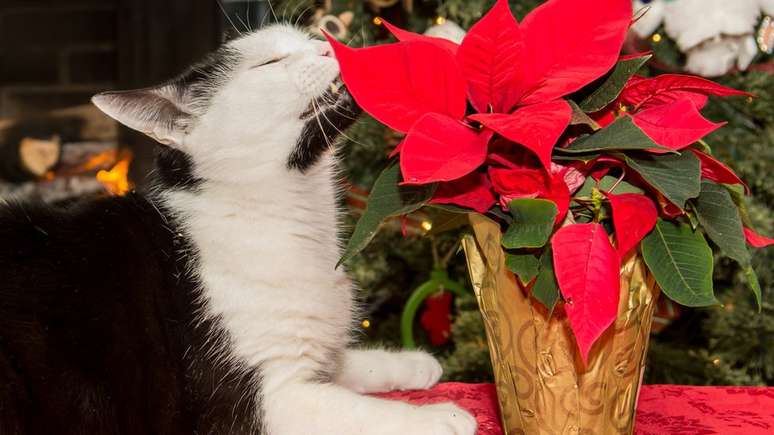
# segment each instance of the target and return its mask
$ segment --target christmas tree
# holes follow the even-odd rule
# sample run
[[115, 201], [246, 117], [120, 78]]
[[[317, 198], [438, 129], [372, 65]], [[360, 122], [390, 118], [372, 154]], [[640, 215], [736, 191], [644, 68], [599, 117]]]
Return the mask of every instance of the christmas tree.
[[[678, 316], [652, 339], [646, 383], [759, 385], [774, 384], [774, 303], [774, 271], [768, 266], [774, 259], [774, 252], [770, 249], [757, 251], [752, 262], [759, 272], [763, 301], [760, 313], [738, 267], [730, 261], [718, 261], [715, 267], [715, 280], [722, 306], [706, 309], [681, 309]], [[426, 280], [438, 265], [438, 257], [455, 248], [460, 230], [432, 235], [433, 217], [424, 215], [390, 225], [362, 254], [351, 261], [347, 267], [363, 289], [364, 310], [361, 324], [364, 342], [401, 346], [400, 321], [401, 313], [413, 289]], [[744, 72], [732, 72], [716, 79], [719, 83], [754, 94], [755, 98], [712, 101], [704, 113], [709, 119], [730, 121], [729, 125], [710, 136], [707, 141], [715, 155], [732, 164], [733, 169], [749, 184], [755, 199], [746, 204], [751, 222], [762, 234], [771, 235], [774, 231], [774, 183], [767, 176], [774, 160], [774, 83], [766, 39], [759, 39], [760, 51], [756, 53], [754, 65]], [[494, 0], [408, 0], [312, 1], [290, 0], [274, 6], [288, 20], [307, 23], [312, 29], [321, 26], [350, 45], [359, 46], [389, 42], [390, 37], [381, 18], [403, 28], [452, 38], [475, 21], [493, 4]], [[441, 346], [433, 346], [427, 334], [417, 325], [415, 334], [416, 342], [441, 356], [448, 380], [491, 381], [491, 371], [482, 321], [471, 290], [470, 295], [456, 297], [452, 311], [451, 341]], [[349, 182], [360, 189], [369, 189], [389, 159], [388, 155], [401, 138], [365, 115], [348, 133], [341, 150], [342, 162]], [[679, 44], [666, 33], [662, 24], [656, 23], [651, 35], [632, 45], [654, 52], [653, 72], [677, 72], [686, 62], [686, 54], [681, 53]], [[448, 260], [449, 275], [469, 287], [463, 256], [459, 254]], [[511, 0], [512, 9], [519, 19], [542, 2], [535, 0]], [[357, 209], [345, 226], [345, 232], [354, 225]], [[767, 37], [766, 27], [761, 27], [761, 38]], [[424, 324], [417, 315], [416, 325]]]

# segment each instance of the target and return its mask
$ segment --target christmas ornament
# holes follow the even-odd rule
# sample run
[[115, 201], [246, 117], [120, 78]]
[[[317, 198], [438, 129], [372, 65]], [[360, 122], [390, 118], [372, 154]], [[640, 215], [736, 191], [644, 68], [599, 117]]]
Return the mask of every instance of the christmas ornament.
[[[774, 0], [654, 0], [650, 1], [634, 0], [635, 16], [637, 20], [632, 27], [633, 32], [642, 38], [653, 36], [654, 43], [661, 36], [653, 33], [663, 24], [667, 35], [676, 41], [678, 48], [686, 54], [686, 70], [695, 74], [711, 77], [723, 75], [735, 68], [746, 70], [759, 52], [756, 43], [755, 29], [762, 11], [766, 13], [774, 13]], [[758, 41], [768, 32], [762, 26], [758, 36]], [[764, 42], [759, 43], [763, 51], [770, 46], [766, 44], [764, 36]]]
[[466, 31], [463, 29], [455, 22], [440, 17], [435, 20], [435, 24], [426, 30], [424, 34], [427, 36], [449, 40], [457, 44], [460, 44], [466, 35]]
[[443, 291], [429, 297], [425, 301], [425, 310], [420, 318], [420, 323], [424, 329], [428, 332], [430, 341], [433, 346], [441, 346], [449, 342], [451, 335], [451, 313], [452, 295], [447, 292]]
[[349, 28], [354, 18], [353, 12], [349, 11], [344, 12], [338, 15], [326, 14], [325, 9], [318, 9], [315, 14], [312, 20], [312, 24], [307, 28], [311, 33], [322, 37], [324, 32], [342, 40], [348, 38], [349, 34]]
[[771, 55], [774, 50], [774, 21], [771, 16], [765, 16], [759, 28], [756, 40], [761, 51]]
[[[450, 279], [444, 267], [437, 265], [436, 269], [431, 273], [431, 278], [413, 291], [404, 308], [401, 319], [401, 332], [403, 347], [409, 349], [416, 349], [416, 343], [414, 337], [414, 320], [419, 307], [425, 302], [428, 306], [420, 319], [420, 323], [429, 333], [431, 343], [436, 346], [444, 345], [449, 339], [451, 331], [451, 306], [452, 294], [459, 296], [467, 295], [468, 291], [462, 284]], [[456, 245], [454, 251], [458, 250]]]

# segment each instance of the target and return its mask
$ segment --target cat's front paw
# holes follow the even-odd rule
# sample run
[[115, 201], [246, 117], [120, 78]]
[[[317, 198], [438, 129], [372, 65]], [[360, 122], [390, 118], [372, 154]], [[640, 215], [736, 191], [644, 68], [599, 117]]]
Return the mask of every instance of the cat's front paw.
[[443, 370], [439, 362], [434, 357], [427, 353], [420, 351], [406, 351], [393, 354], [394, 360], [394, 374], [392, 390], [412, 390], [429, 389], [438, 383], [443, 373]]
[[475, 418], [466, 411], [452, 403], [443, 403], [439, 404], [422, 406], [417, 409], [417, 414], [413, 423], [413, 427], [403, 434], [420, 435], [475, 435], [477, 430], [477, 422]]
[[345, 356], [343, 365], [337, 374], [336, 383], [359, 393], [380, 393], [401, 390], [427, 389], [433, 386], [440, 380], [443, 370], [437, 360], [427, 353], [419, 351], [412, 351], [392, 352], [384, 350], [350, 350]]

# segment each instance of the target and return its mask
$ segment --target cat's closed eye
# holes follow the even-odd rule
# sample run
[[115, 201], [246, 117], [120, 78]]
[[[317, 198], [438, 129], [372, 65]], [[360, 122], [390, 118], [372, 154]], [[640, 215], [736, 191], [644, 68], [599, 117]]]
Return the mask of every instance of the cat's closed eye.
[[284, 57], [277, 57], [279, 58], [274, 58], [270, 60], [264, 62], [250, 67], [251, 70], [254, 69], [273, 64], [277, 63], [286, 58]]

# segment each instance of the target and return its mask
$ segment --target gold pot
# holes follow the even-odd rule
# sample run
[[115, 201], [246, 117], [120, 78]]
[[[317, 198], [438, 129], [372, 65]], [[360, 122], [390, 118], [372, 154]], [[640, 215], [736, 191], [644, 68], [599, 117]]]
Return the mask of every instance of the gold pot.
[[621, 294], [618, 318], [592, 348], [587, 366], [582, 363], [567, 317], [557, 313], [551, 316], [542, 304], [529, 296], [526, 290], [505, 266], [505, 258], [501, 243], [501, 230], [498, 224], [481, 215], [471, 213], [470, 220], [474, 234], [463, 240], [470, 276], [485, 324], [505, 434], [545, 435], [607, 435], [632, 434], [638, 394], [642, 378], [652, 319], [659, 291], [654, 279], [639, 256], [635, 254], [623, 259], [621, 271]]

